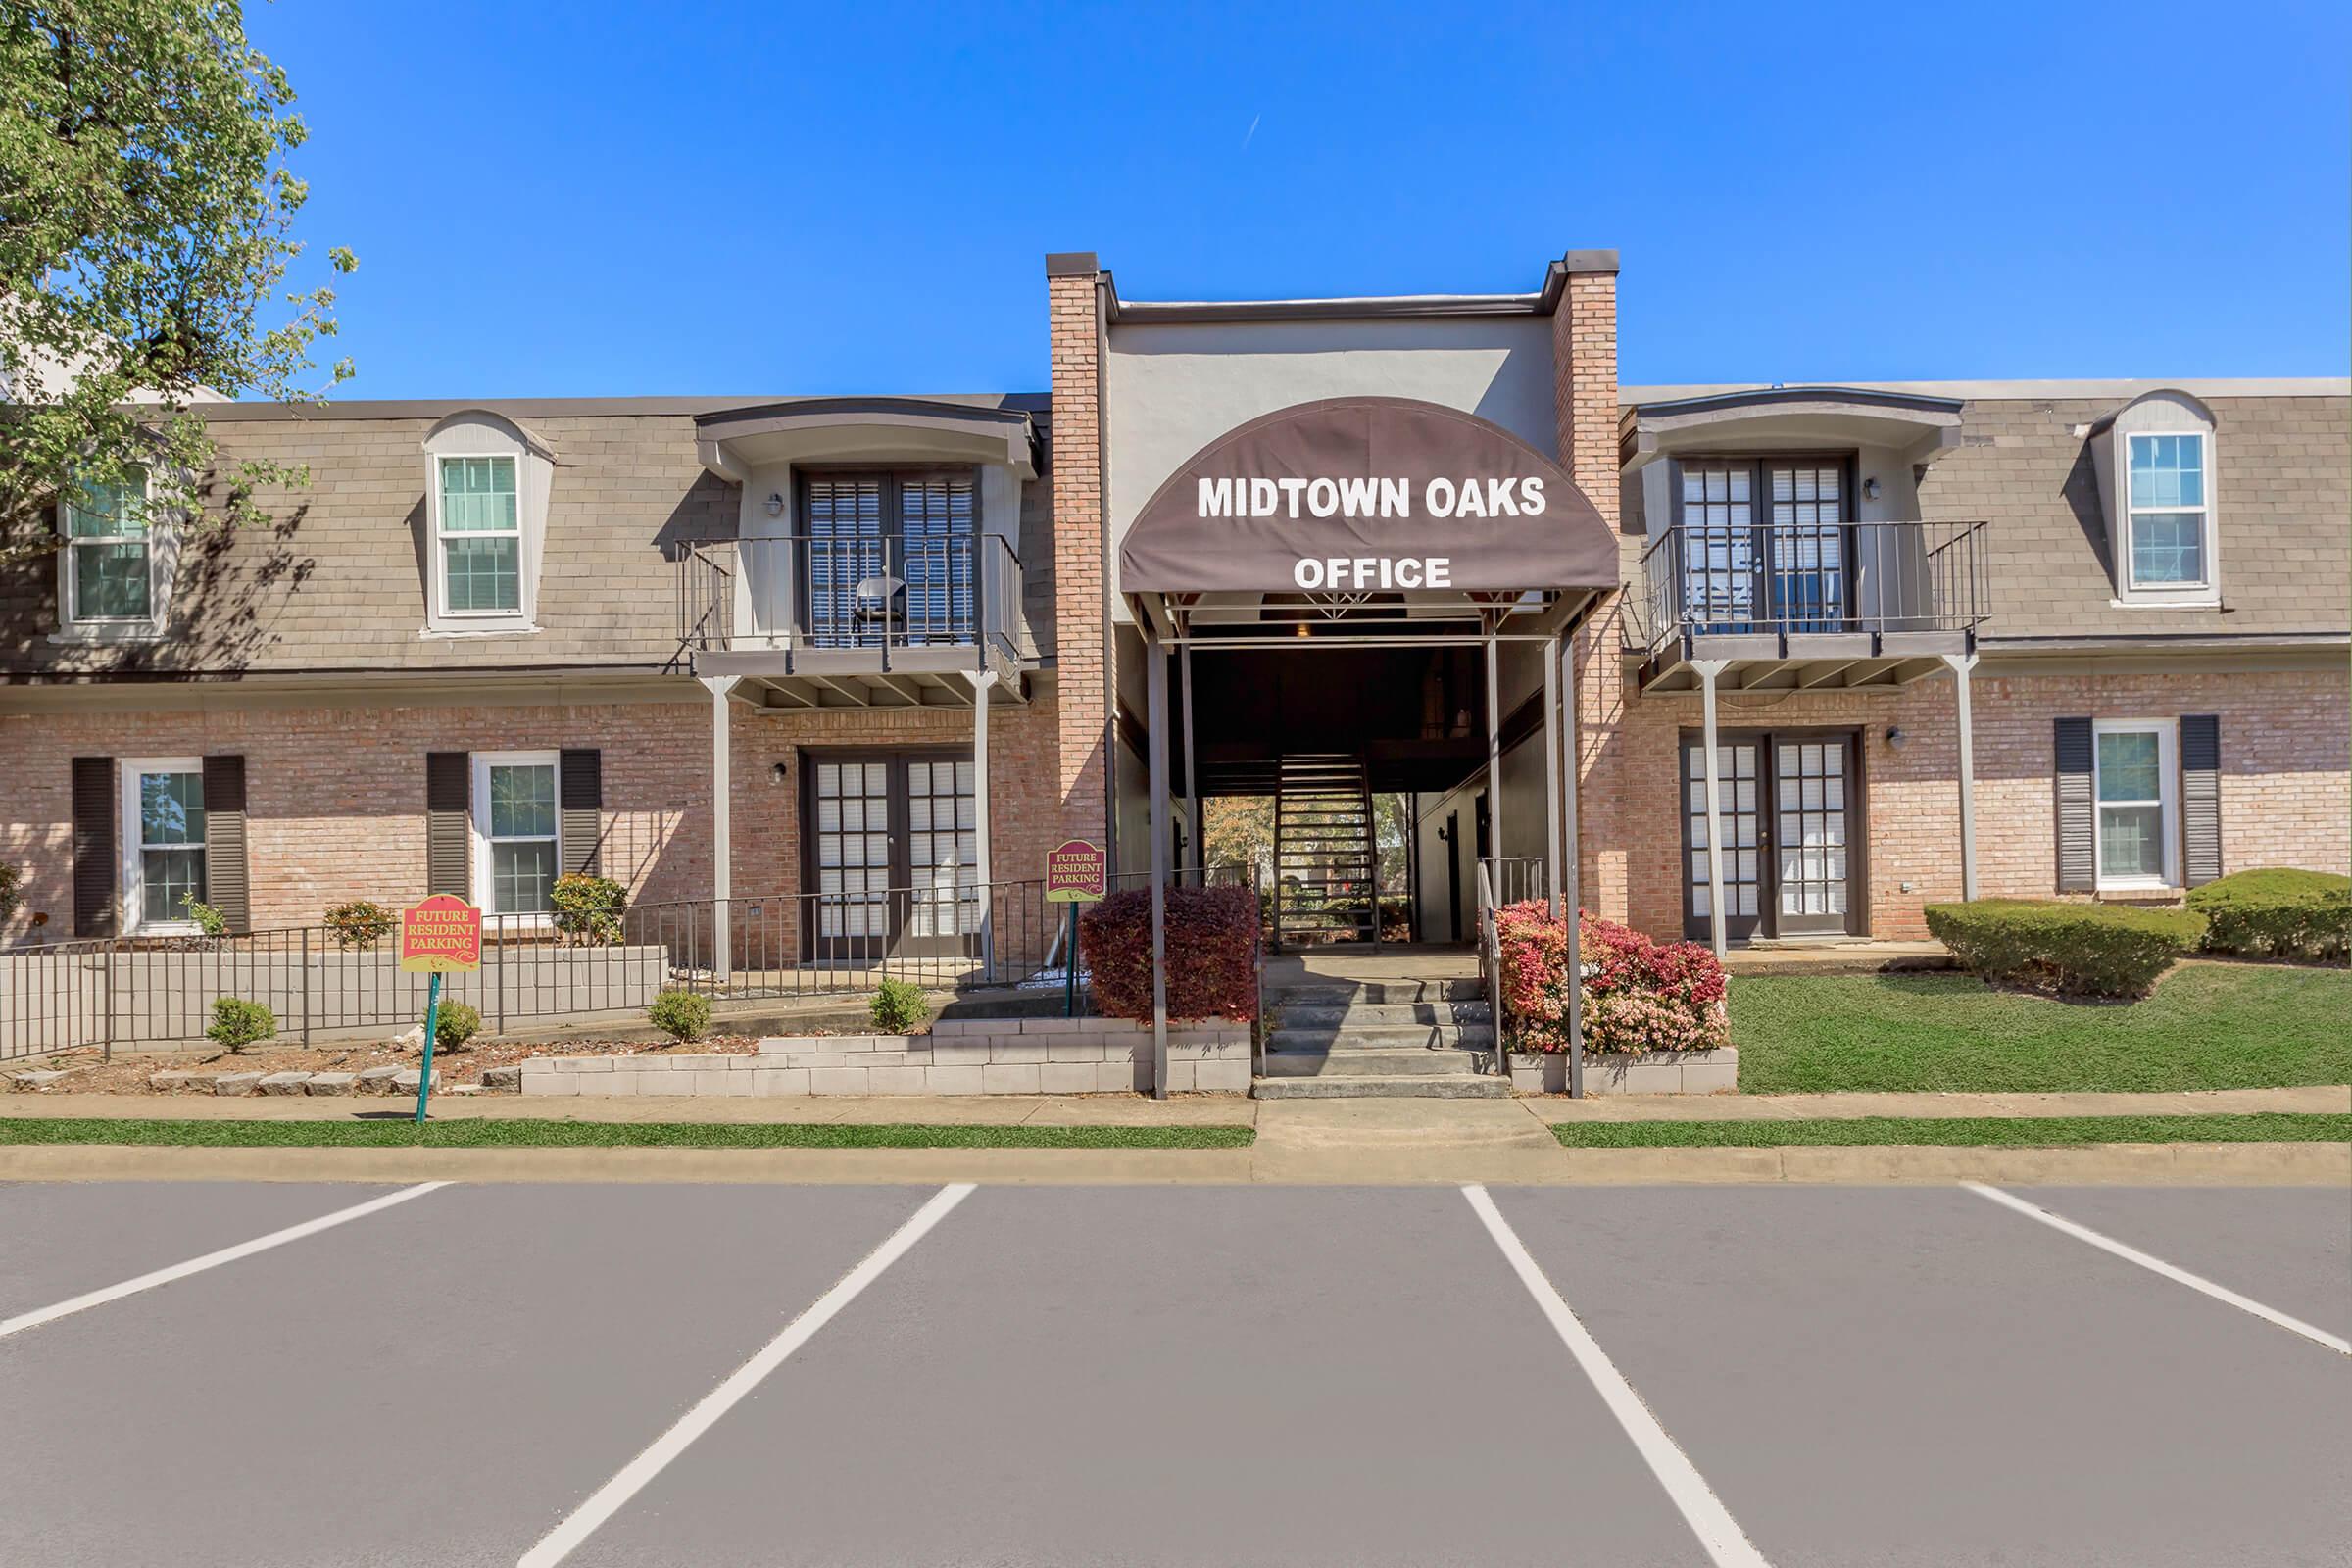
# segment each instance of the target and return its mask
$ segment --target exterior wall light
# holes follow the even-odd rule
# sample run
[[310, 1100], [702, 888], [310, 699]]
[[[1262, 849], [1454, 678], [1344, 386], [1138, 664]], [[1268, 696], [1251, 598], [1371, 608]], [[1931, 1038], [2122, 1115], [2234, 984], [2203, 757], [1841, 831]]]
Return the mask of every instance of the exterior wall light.
[[778, 492], [772, 492], [765, 498], [765, 509], [768, 515], [772, 517], [779, 516], [784, 509], [784, 500]]
[[1886, 742], [1889, 750], [1899, 752], [1906, 746], [1910, 738], [1907, 733], [1898, 726], [1890, 725], [1886, 731]]
[[1865, 498], [1874, 501], [1879, 499], [1881, 491], [1878, 479], [1874, 475], [1865, 479], [1863, 489]]

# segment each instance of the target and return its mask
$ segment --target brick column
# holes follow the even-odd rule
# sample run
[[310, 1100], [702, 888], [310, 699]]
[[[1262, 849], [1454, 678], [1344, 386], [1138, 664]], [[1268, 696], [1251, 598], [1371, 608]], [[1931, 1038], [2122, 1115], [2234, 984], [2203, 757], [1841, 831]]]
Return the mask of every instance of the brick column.
[[1049, 254], [1047, 258], [1052, 401], [1050, 473], [1054, 514], [1057, 736], [1061, 835], [1107, 844], [1109, 631], [1104, 579], [1103, 488], [1100, 389], [1102, 350], [1098, 290], [1100, 267], [1094, 252]]
[[[1617, 257], [1613, 251], [1580, 251], [1566, 256], [1567, 282], [1553, 318], [1556, 435], [1562, 465], [1613, 530], [1621, 525], [1616, 306]], [[1585, 906], [1611, 919], [1627, 919], [1630, 899], [1627, 830], [1639, 810], [1667, 808], [1664, 803], [1628, 801], [1622, 790], [1618, 733], [1628, 714], [1620, 649], [1624, 591], [1611, 596], [1589, 619], [1576, 638], [1581, 897]], [[1620, 572], [1629, 586], [1639, 569], [1640, 541], [1620, 538]]]

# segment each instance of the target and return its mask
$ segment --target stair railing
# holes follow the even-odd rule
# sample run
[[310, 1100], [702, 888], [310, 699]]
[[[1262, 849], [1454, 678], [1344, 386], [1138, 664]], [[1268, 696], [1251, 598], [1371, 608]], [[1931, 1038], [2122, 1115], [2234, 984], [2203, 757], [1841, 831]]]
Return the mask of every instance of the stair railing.
[[1489, 862], [1483, 859], [1476, 863], [1477, 927], [1481, 976], [1489, 1006], [1489, 1017], [1494, 1048], [1494, 1071], [1507, 1075], [1506, 1045], [1500, 988], [1499, 943], [1495, 915], [1498, 908]]

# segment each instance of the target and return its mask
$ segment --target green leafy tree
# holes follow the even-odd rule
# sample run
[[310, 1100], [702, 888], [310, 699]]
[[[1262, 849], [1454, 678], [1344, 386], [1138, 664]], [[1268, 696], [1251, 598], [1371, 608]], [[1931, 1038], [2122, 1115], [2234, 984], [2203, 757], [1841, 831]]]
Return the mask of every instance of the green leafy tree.
[[[353, 372], [341, 360], [314, 386], [314, 344], [336, 331], [331, 288], [285, 290], [287, 267], [304, 250], [291, 231], [308, 192], [285, 162], [307, 135], [284, 74], [247, 41], [237, 0], [13, 0], [0, 7], [0, 561], [54, 550], [45, 512], [59, 498], [79, 503], [145, 470], [151, 502], [199, 517], [210, 490], [213, 517], [232, 525], [263, 521], [256, 490], [308, 484], [305, 466], [241, 461], [217, 473], [201, 404], [220, 397], [314, 402]], [[357, 261], [341, 248], [328, 252], [335, 272], [351, 272]]]

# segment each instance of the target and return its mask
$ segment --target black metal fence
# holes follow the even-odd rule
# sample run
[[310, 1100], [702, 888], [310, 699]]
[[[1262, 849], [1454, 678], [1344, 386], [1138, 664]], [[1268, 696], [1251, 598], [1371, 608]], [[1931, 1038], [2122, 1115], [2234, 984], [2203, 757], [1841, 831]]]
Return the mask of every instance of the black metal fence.
[[[725, 1001], [787, 1001], [872, 993], [886, 977], [930, 989], [1058, 988], [1067, 980], [1069, 917], [1064, 905], [1046, 902], [1043, 879], [858, 891], [741, 896], [721, 905], [710, 899], [651, 902], [629, 906], [594, 934], [555, 930], [546, 916], [485, 914], [481, 970], [445, 976], [443, 998], [476, 1006], [489, 1032], [605, 1014], [642, 1013], [662, 989], [683, 988]], [[429, 977], [399, 970], [397, 935], [350, 946], [321, 925], [228, 936], [76, 941], [0, 951], [0, 1061], [73, 1048], [164, 1044], [203, 1039], [217, 999], [234, 997], [270, 1006], [282, 1039], [302, 1041], [370, 1029], [402, 1030], [422, 1019]], [[1250, 867], [1231, 866], [1178, 873], [1178, 881], [1252, 884]], [[1149, 886], [1149, 875], [1121, 875], [1112, 887]]]

